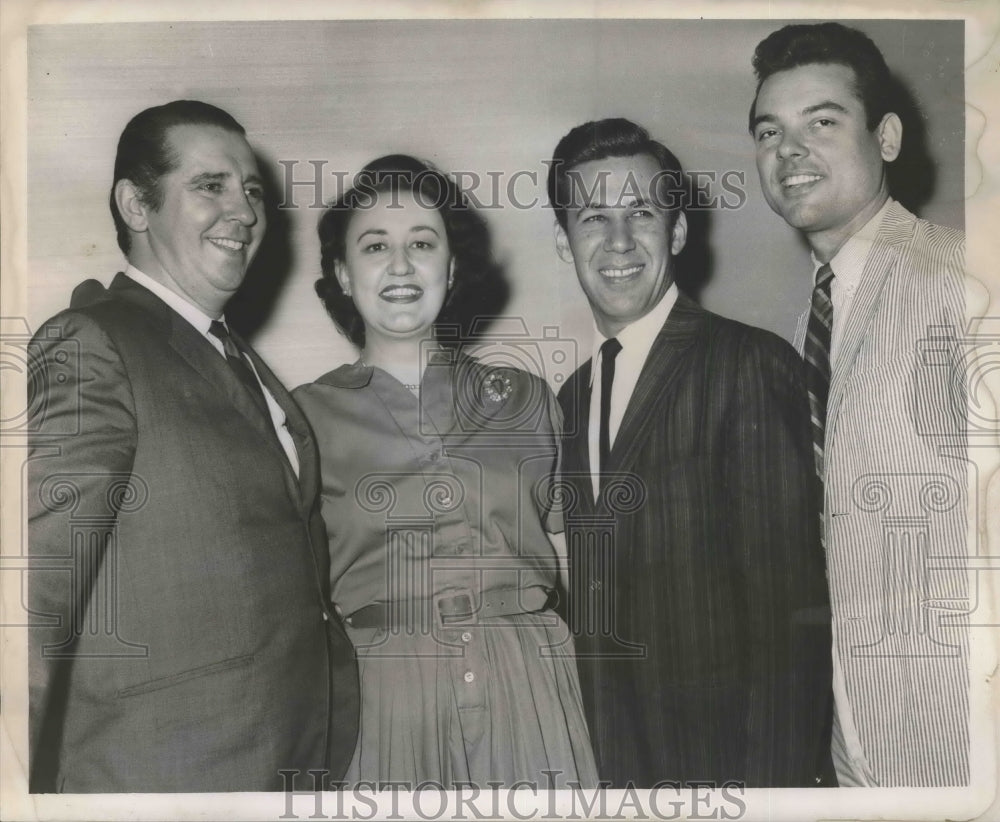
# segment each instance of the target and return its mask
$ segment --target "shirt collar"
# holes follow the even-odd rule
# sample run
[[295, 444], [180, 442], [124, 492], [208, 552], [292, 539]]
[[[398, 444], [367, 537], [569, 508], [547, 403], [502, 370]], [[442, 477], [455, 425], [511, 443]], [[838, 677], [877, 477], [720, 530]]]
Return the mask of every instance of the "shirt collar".
[[[880, 226], [884, 217], [894, 200], [890, 197], [865, 225], [847, 240], [830, 262], [838, 287], [843, 290], [854, 291], [860, 282], [864, 267], [872, 247], [877, 237]], [[812, 253], [812, 260], [814, 268], [814, 283], [816, 273], [822, 265]]]
[[[201, 333], [207, 335], [211, 324], [216, 319], [206, 314], [199, 308], [178, 294], [135, 267], [129, 264], [124, 272], [127, 276], [150, 291]], [[225, 322], [224, 317], [218, 317], [219, 321]]]
[[[658, 304], [646, 314], [621, 330], [616, 336], [624, 351], [628, 351], [630, 357], [639, 357], [644, 360], [668, 317], [679, 295], [677, 284], [672, 282]], [[601, 346], [607, 339], [594, 323], [594, 340], [590, 362], [596, 364]], [[590, 386], [594, 385], [595, 369], [592, 365], [590, 376]]]

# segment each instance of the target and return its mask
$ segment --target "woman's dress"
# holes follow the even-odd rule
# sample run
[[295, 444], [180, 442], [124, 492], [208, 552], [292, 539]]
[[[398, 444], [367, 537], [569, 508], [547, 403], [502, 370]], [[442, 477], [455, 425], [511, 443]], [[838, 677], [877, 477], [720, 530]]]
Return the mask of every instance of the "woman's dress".
[[362, 699], [359, 741], [346, 781], [435, 785], [535, 783], [540, 789], [597, 783], [570, 637], [565, 624], [550, 610], [541, 610], [557, 578], [555, 554], [543, 527], [561, 531], [560, 513], [554, 511], [552, 478], [557, 459], [557, 415], [554, 399], [543, 381], [518, 369], [489, 367], [467, 356], [440, 350], [430, 358], [418, 397], [385, 371], [360, 364], [345, 365], [294, 392], [311, 423], [319, 443], [323, 480], [322, 509], [330, 540], [332, 596], [358, 652]]

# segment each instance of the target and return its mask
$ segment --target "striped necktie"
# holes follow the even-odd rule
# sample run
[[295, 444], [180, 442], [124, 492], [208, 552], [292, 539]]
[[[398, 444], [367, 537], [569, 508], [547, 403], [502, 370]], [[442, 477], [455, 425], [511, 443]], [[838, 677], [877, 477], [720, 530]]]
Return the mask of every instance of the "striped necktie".
[[806, 381], [810, 409], [816, 472], [822, 482], [823, 475], [824, 442], [827, 406], [831, 375], [830, 350], [833, 315], [833, 306], [831, 298], [831, 286], [834, 274], [829, 264], [824, 264], [818, 270], [812, 296], [810, 313], [803, 353], [805, 363]]

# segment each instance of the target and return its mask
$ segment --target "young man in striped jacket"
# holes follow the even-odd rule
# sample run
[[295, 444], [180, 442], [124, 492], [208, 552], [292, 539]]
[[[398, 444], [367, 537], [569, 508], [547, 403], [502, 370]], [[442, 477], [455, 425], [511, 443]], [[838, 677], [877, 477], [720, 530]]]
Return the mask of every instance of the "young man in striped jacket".
[[962, 560], [967, 552], [966, 392], [956, 346], [964, 326], [964, 234], [918, 219], [890, 196], [886, 167], [899, 155], [904, 130], [890, 98], [891, 76], [879, 49], [862, 33], [835, 23], [787, 26], [761, 41], [752, 60], [759, 84], [749, 120], [763, 193], [770, 207], [804, 235], [812, 251], [815, 288], [796, 341], [806, 364], [818, 482], [822, 483], [822, 520], [833, 616], [834, 710], [832, 753], [841, 786], [939, 786], [969, 783], [968, 679], [968, 627], [961, 624], [971, 596]]

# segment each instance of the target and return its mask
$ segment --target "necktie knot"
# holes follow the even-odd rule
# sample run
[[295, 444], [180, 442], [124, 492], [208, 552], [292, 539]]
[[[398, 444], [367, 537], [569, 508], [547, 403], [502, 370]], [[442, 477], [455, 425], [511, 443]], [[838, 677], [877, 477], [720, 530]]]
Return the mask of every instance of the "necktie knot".
[[227, 358], [234, 357], [238, 359], [242, 359], [242, 355], [232, 338], [225, 324], [218, 320], [213, 320], [210, 325], [209, 329], [209, 333], [219, 339], [222, 344]]
[[617, 355], [622, 349], [620, 342], [614, 337], [608, 339], [600, 346], [600, 350], [602, 361], [602, 365], [609, 361], [613, 362]]
[[834, 279], [834, 273], [829, 263], [825, 263], [817, 270], [815, 288], [820, 289], [829, 295], [833, 279]]

